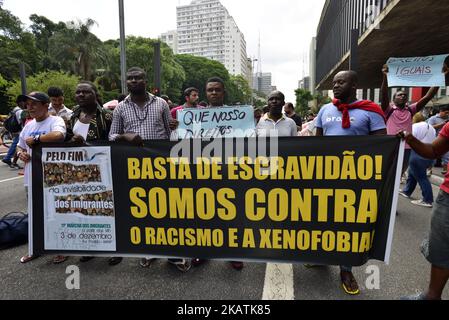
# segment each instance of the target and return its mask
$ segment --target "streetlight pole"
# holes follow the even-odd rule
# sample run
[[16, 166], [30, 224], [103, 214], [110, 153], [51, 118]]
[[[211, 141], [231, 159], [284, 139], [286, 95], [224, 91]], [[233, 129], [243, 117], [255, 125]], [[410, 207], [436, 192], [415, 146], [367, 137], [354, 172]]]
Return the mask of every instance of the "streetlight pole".
[[121, 80], [122, 94], [126, 94], [127, 91], [126, 86], [127, 88], [126, 79], [126, 46], [124, 15], [124, 0], [118, 0], [119, 4], [119, 13], [120, 35], [120, 53], [121, 75]]

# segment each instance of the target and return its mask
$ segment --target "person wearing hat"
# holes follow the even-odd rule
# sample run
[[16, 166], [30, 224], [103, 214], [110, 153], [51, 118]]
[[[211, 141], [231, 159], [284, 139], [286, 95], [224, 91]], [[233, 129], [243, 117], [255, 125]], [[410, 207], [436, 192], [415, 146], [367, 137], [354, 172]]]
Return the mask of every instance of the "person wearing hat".
[[[50, 99], [45, 93], [39, 92], [33, 92], [28, 95], [23, 95], [22, 97], [27, 99], [28, 112], [33, 120], [26, 125], [20, 134], [18, 148], [18, 156], [25, 164], [24, 183], [27, 194], [28, 194], [28, 187], [31, 186], [31, 176], [32, 178], [31, 164], [32, 148], [41, 143], [55, 143], [64, 141], [66, 133], [66, 128], [63, 118], [56, 116], [51, 116], [48, 111]], [[36, 258], [38, 256], [31, 256], [27, 255], [21, 258], [21, 263], [26, 263]]]

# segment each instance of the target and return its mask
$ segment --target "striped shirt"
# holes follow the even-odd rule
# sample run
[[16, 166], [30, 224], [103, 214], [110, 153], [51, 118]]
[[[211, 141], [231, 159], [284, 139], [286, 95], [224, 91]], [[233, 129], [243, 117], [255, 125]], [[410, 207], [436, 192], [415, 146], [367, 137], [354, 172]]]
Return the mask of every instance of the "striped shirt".
[[170, 138], [171, 132], [169, 125], [169, 121], [172, 120], [168, 104], [162, 99], [148, 93], [149, 99], [143, 108], [140, 107], [132, 101], [130, 96], [120, 103], [114, 111], [112, 124], [109, 136], [109, 141], [115, 141], [119, 135], [130, 133], [137, 134], [144, 140], [166, 140]]

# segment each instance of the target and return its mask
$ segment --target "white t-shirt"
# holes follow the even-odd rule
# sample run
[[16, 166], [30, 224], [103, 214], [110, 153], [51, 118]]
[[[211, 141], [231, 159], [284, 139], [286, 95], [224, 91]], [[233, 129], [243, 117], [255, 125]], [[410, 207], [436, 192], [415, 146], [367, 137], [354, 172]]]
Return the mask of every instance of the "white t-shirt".
[[296, 123], [291, 119], [283, 115], [281, 119], [276, 122], [269, 118], [267, 114], [263, 117], [262, 117], [257, 126], [257, 135], [260, 137], [271, 137], [275, 136], [280, 137], [293, 137], [298, 135]]
[[[66, 132], [66, 127], [64, 121], [61, 117], [53, 116], [49, 116], [47, 119], [41, 122], [38, 122], [34, 119], [25, 126], [20, 135], [19, 142], [18, 146], [23, 149], [27, 151], [28, 154], [32, 155], [32, 150], [26, 143], [26, 139], [30, 137], [34, 137], [38, 135], [45, 135], [52, 132], [62, 132], [65, 138]], [[24, 178], [24, 185], [27, 187], [31, 185], [31, 162], [28, 162], [25, 167]]]
[[421, 123], [414, 124], [413, 127], [413, 136], [419, 140], [423, 143], [428, 144], [432, 144], [436, 138], [436, 131], [433, 126], [425, 122], [419, 122]]

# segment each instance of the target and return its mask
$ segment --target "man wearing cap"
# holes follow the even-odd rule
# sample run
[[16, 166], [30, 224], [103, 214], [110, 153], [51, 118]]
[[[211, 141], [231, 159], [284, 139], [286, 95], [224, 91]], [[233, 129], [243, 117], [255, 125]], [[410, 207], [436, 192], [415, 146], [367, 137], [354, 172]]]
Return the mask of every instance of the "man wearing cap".
[[[18, 148], [18, 157], [26, 164], [25, 168], [24, 181], [25, 188], [28, 195], [28, 187], [31, 186], [31, 176], [32, 178], [31, 164], [32, 148], [42, 142], [49, 143], [63, 142], [65, 138], [66, 128], [64, 121], [61, 117], [55, 116], [50, 116], [48, 111], [50, 100], [48, 96], [44, 93], [38, 92], [33, 92], [28, 95], [22, 96], [27, 99], [28, 112], [33, 120], [26, 125], [20, 134]], [[26, 263], [36, 258], [28, 255], [21, 258], [21, 263]], [[28, 197], [29, 201], [32, 197]]]

